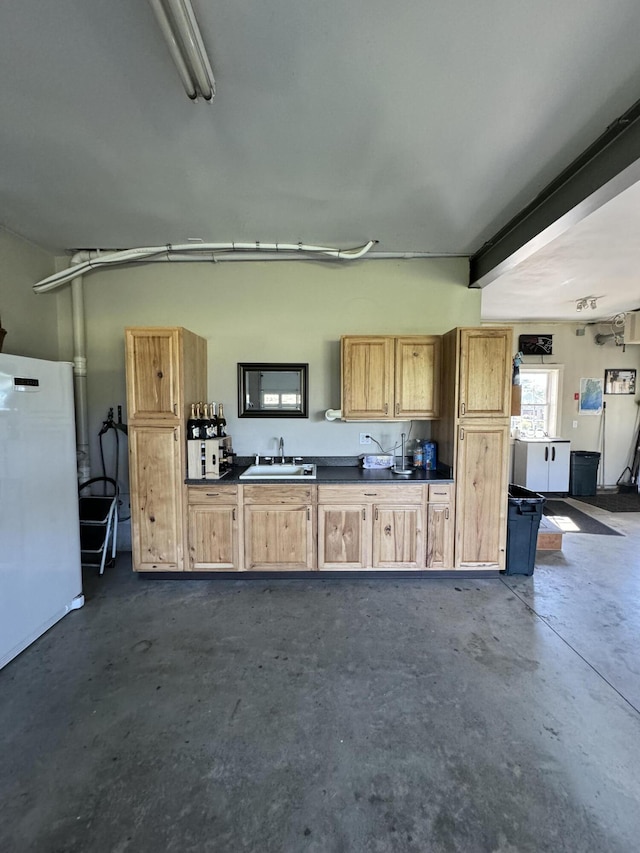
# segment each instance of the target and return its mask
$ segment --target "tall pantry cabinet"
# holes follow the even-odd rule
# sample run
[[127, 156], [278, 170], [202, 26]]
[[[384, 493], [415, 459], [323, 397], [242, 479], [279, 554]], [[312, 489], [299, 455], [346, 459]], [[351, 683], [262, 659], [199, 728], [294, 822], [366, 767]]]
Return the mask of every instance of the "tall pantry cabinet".
[[508, 484], [509, 437], [511, 394], [512, 330], [505, 327], [457, 328], [443, 336], [443, 394], [441, 419], [433, 424], [432, 433], [439, 445], [439, 461], [452, 466], [456, 489], [454, 566], [463, 569], [505, 569]]
[[133, 565], [134, 571], [181, 571], [185, 569], [184, 543], [187, 539], [187, 493], [184, 481], [186, 445], [185, 426], [191, 402], [207, 398], [206, 340], [185, 329], [173, 327], [162, 328], [132, 327], [125, 329], [125, 344], [128, 418], [129, 422], [130, 485]]

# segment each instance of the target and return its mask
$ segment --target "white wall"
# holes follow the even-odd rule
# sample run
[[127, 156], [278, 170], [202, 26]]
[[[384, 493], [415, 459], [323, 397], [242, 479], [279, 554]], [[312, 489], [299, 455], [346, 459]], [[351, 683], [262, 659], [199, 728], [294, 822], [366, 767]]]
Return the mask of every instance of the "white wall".
[[[572, 450], [603, 451], [603, 417], [578, 414], [578, 401], [573, 398], [579, 391], [581, 378], [604, 378], [605, 368], [636, 369], [640, 373], [640, 345], [628, 345], [625, 352], [610, 340], [600, 347], [594, 342], [597, 332], [605, 334], [610, 331], [606, 323], [585, 327], [584, 323], [566, 323], [558, 324], [537, 322], [533, 324], [514, 324], [514, 346], [517, 350], [519, 334], [553, 334], [553, 356], [524, 356], [524, 364], [564, 364], [564, 372], [561, 406], [561, 417], [558, 432], [562, 437], [570, 439]], [[638, 425], [640, 395], [605, 395], [606, 411], [604, 427], [604, 468], [598, 472], [598, 484], [614, 485], [628, 464]], [[577, 336], [576, 331], [584, 329], [586, 334]], [[575, 420], [578, 427], [572, 427]]]
[[49, 298], [36, 295], [32, 289], [33, 284], [54, 272], [54, 256], [38, 247], [0, 227], [0, 316], [3, 326], [7, 331], [3, 348], [4, 353], [56, 360], [60, 357], [58, 347], [58, 324], [57, 316], [58, 300], [55, 295]]

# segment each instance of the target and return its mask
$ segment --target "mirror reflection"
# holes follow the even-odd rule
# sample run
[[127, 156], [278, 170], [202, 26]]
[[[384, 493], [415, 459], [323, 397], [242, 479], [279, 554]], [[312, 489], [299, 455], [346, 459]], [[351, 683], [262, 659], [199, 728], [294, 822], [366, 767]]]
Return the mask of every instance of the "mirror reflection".
[[308, 364], [243, 363], [238, 365], [238, 393], [239, 405], [238, 412], [240, 417], [308, 417], [308, 391], [307, 386]]

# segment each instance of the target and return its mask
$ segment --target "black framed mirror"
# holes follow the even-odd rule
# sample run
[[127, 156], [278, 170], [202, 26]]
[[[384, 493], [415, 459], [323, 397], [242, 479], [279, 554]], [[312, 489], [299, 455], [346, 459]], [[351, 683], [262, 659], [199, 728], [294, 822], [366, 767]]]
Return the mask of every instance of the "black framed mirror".
[[238, 417], [308, 417], [308, 364], [296, 363], [238, 363]]

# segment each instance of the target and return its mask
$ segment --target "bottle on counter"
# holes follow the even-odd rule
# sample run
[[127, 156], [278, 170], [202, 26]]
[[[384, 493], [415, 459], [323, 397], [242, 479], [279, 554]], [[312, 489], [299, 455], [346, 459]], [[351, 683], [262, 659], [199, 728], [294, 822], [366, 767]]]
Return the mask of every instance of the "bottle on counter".
[[208, 439], [216, 437], [217, 431], [217, 421], [215, 411], [215, 404], [213, 403], [208, 407], [205, 403], [205, 438]]
[[423, 468], [423, 448], [421, 440], [417, 440], [413, 452], [413, 466], [416, 468]]
[[203, 412], [200, 424], [200, 438], [203, 440], [209, 437], [208, 434], [211, 428], [211, 421], [209, 415], [209, 408], [207, 403], [203, 403]]
[[423, 467], [427, 470], [436, 470], [437, 466], [437, 446], [435, 441], [425, 441], [423, 444]]
[[191, 414], [187, 421], [187, 439], [199, 439], [199, 422], [196, 416], [196, 404], [192, 402], [191, 407]]
[[219, 402], [218, 406], [217, 425], [217, 433], [218, 437], [225, 437], [227, 433], [226, 432], [226, 420], [224, 416], [223, 404]]

